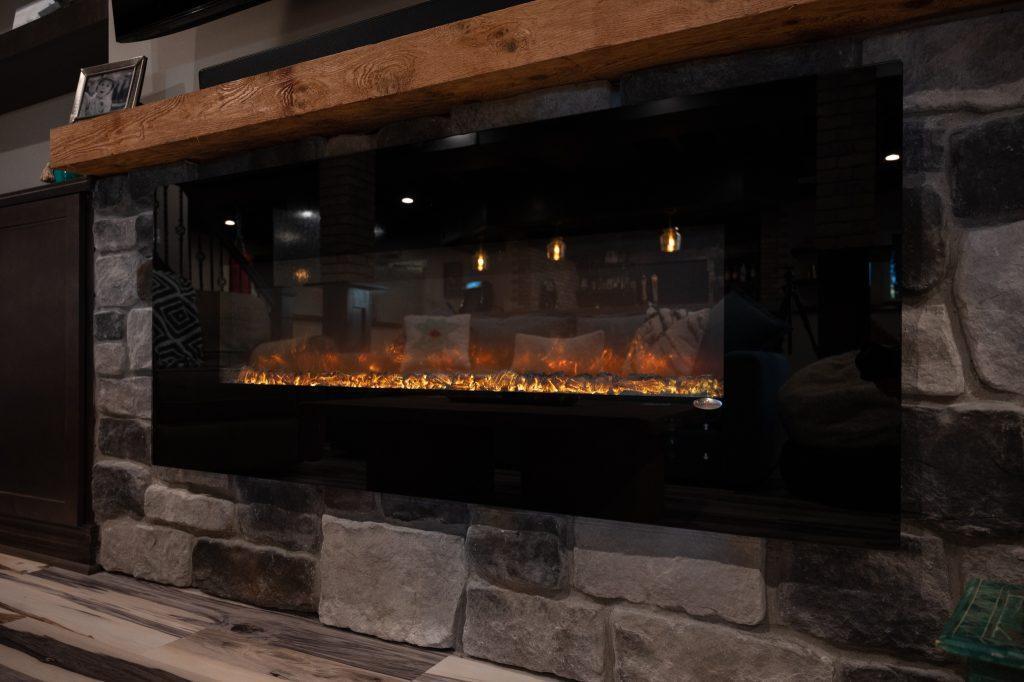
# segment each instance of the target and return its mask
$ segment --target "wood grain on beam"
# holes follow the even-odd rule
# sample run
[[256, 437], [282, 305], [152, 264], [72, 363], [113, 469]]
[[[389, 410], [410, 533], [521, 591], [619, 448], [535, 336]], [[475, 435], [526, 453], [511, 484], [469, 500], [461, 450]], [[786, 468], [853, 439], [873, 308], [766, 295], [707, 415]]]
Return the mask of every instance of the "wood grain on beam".
[[631, 71], [672, 62], [876, 29], [954, 11], [999, 4], [998, 0], [535, 0], [513, 7], [90, 120], [51, 130], [51, 166], [99, 176], [186, 159], [201, 160], [301, 137], [367, 131], [396, 120], [443, 113], [456, 103], [505, 97], [540, 88], [616, 77]]

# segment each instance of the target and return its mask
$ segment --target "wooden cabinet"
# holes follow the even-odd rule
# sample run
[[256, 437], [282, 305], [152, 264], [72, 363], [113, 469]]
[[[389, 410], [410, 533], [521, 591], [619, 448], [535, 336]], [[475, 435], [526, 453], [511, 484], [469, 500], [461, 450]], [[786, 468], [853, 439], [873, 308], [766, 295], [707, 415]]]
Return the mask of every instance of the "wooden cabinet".
[[87, 300], [91, 243], [87, 229], [89, 206], [88, 185], [82, 183], [0, 197], [0, 545], [79, 566], [91, 566], [94, 533], [88, 508], [90, 401], [91, 334]]

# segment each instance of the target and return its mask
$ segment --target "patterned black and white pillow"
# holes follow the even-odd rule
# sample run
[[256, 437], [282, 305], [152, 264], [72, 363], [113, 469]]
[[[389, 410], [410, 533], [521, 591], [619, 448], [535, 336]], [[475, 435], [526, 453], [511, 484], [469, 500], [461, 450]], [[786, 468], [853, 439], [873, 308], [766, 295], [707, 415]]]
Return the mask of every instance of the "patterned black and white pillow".
[[202, 334], [196, 301], [196, 293], [189, 283], [173, 272], [166, 270], [154, 269], [152, 281], [154, 362], [157, 368], [199, 367], [202, 363]]

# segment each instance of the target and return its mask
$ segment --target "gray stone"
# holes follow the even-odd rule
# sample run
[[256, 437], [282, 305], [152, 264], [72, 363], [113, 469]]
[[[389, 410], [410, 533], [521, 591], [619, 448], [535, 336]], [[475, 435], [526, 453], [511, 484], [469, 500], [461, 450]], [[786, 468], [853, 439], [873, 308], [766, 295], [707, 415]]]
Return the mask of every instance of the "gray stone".
[[803, 643], [699, 621], [683, 616], [645, 612], [632, 607], [615, 609], [611, 618], [615, 662], [614, 679], [624, 681], [671, 680], [675, 682], [713, 680], [747, 681], [776, 680], [832, 680], [834, 672], [834, 662], [827, 654]]
[[96, 179], [93, 186], [93, 198], [92, 203], [96, 216], [104, 218], [126, 216], [133, 216], [140, 212], [139, 207], [134, 204], [130, 192], [128, 175], [120, 174]]
[[965, 382], [959, 353], [957, 349], [949, 317], [944, 305], [932, 305], [920, 307], [912, 307], [904, 305], [902, 320], [903, 331], [902, 380], [904, 394], [938, 397], [957, 397], [965, 391]]
[[98, 562], [105, 570], [125, 573], [141, 579], [184, 587], [192, 584], [192, 558], [195, 539], [187, 533], [165, 527], [158, 527], [123, 519], [101, 524], [100, 547]]
[[109, 415], [150, 418], [152, 410], [152, 382], [150, 377], [130, 377], [118, 379], [98, 379], [96, 383], [96, 406], [99, 411]]
[[128, 307], [136, 304], [139, 300], [136, 284], [136, 273], [142, 260], [141, 256], [135, 252], [128, 252], [101, 256], [95, 259], [95, 279], [94, 286], [96, 307]]
[[957, 305], [975, 369], [983, 382], [996, 389], [1024, 394], [1024, 317], [1024, 248], [1024, 222], [997, 228], [971, 231], [964, 236], [962, 253], [956, 275], [954, 289]]
[[605, 644], [605, 622], [601, 606], [577, 596], [552, 599], [543, 596], [522, 594], [474, 582], [468, 586], [466, 594], [466, 613], [463, 634], [463, 650], [468, 655], [541, 672], [552, 673], [575, 680], [594, 681], [603, 679]]
[[789, 47], [747, 52], [726, 56], [693, 60], [677, 65], [646, 70], [623, 76], [621, 83], [622, 100], [625, 105], [677, 96], [715, 91], [776, 80], [838, 71], [859, 65], [859, 42], [851, 39], [819, 42]]
[[371, 520], [382, 521], [383, 517], [379, 507], [377, 493], [361, 490], [330, 487], [324, 489], [324, 513], [336, 517], [367, 521]]
[[840, 661], [837, 677], [837, 682], [958, 682], [964, 678], [960, 675], [946, 669], [908, 664], [869, 660], [845, 659]]
[[932, 657], [942, 656], [934, 645], [952, 608], [944, 547], [939, 538], [903, 534], [899, 550], [875, 550], [838, 546], [771, 541], [772, 558], [778, 577], [776, 595], [781, 622], [796, 629], [832, 642], [872, 648], [893, 650]]
[[185, 529], [196, 535], [208, 535], [221, 536], [233, 534], [235, 529], [235, 504], [229, 501], [205, 495], [192, 493], [184, 490], [168, 487], [160, 483], [154, 483], [145, 492], [145, 513], [148, 521]]
[[557, 536], [563, 545], [568, 546], [572, 545], [572, 533], [574, 518], [556, 514], [501, 508], [474, 506], [471, 510], [471, 524], [490, 526], [506, 530], [527, 531], [551, 534]]
[[971, 224], [993, 225], [1024, 219], [1024, 114], [1011, 117], [991, 120], [953, 133], [950, 138], [951, 161], [950, 166], [953, 214]]
[[322, 491], [314, 486], [267, 479], [240, 476], [235, 479], [236, 499], [240, 502], [248, 504], [262, 504], [275, 506], [285, 510], [303, 513], [320, 514], [323, 509], [323, 498]]
[[265, 607], [293, 611], [312, 612], [317, 608], [317, 566], [315, 557], [305, 554], [288, 552], [280, 549], [253, 545], [241, 541], [200, 538], [196, 544], [193, 556], [193, 585], [214, 595]]
[[134, 217], [112, 217], [107, 219], [97, 219], [93, 225], [93, 232], [94, 246], [97, 252], [104, 253], [116, 251], [122, 251], [134, 247], [136, 243], [135, 221]]
[[926, 119], [908, 119], [904, 121], [902, 159], [903, 168], [905, 173], [916, 173], [942, 170], [943, 164], [945, 127], [940, 125], [933, 125]]
[[98, 420], [97, 433], [97, 449], [100, 454], [105, 456], [133, 460], [148, 464], [151, 460], [151, 430], [148, 423], [133, 420], [102, 417]]
[[381, 505], [383, 513], [388, 520], [417, 528], [464, 535], [470, 519], [469, 504], [452, 501], [417, 498], [391, 494], [381, 494]]
[[924, 91], [981, 91], [1005, 84], [1012, 86], [1024, 76], [1024, 70], [1021, 66], [1019, 48], [1024, 40], [1024, 20], [1019, 12], [1013, 11], [954, 21], [885, 34], [865, 40], [863, 44], [863, 63], [878, 64], [891, 61], [901, 61], [903, 65], [903, 84], [905, 95], [911, 95]]
[[153, 264], [151, 259], [145, 259], [140, 262], [135, 273], [135, 283], [136, 293], [139, 301], [146, 303], [151, 303], [152, 281], [152, 274]]
[[379, 130], [375, 139], [375, 146], [381, 148], [397, 146], [438, 139], [450, 136], [452, 131], [449, 119], [445, 117], [424, 117], [422, 118], [405, 120], [389, 124]]
[[182, 487], [192, 492], [206, 494], [225, 499], [234, 500], [236, 492], [235, 483], [232, 476], [225, 474], [188, 469], [157, 466], [153, 468], [154, 476], [160, 480], [177, 487]]
[[136, 239], [136, 244], [142, 254], [147, 256], [151, 256], [155, 245], [155, 232], [154, 217], [151, 211], [137, 215], [134, 222], [134, 232]]
[[135, 371], [152, 369], [152, 308], [135, 308], [128, 312], [126, 321], [129, 364], [130, 368]]
[[904, 410], [904, 437], [902, 451], [904, 510], [949, 530], [965, 534], [1018, 533], [1024, 529], [1024, 408], [1015, 405], [987, 402], [971, 402], [942, 407], [915, 407]]
[[947, 267], [947, 233], [943, 218], [942, 198], [930, 187], [926, 185], [918, 187], [905, 187], [903, 193], [903, 211], [904, 233], [903, 239], [904, 257], [903, 285], [908, 291], [925, 292], [943, 280]]
[[244, 538], [257, 544], [272, 545], [295, 551], [302, 551], [316, 553], [320, 547], [321, 527], [321, 519], [319, 515], [293, 512], [271, 505], [257, 504], [239, 505], [237, 512], [239, 531]]
[[615, 93], [607, 80], [582, 84], [546, 89], [496, 101], [477, 102], [455, 106], [451, 112], [451, 126], [453, 134], [461, 134], [608, 109], [614, 104]]
[[125, 345], [122, 341], [110, 341], [108, 342], [96, 342], [93, 347], [94, 355], [94, 369], [97, 375], [102, 376], [114, 377], [123, 375], [127, 367], [127, 359]]
[[961, 575], [965, 581], [971, 578], [978, 578], [1015, 584], [1024, 584], [1024, 546], [1006, 544], [964, 548], [962, 552]]
[[549, 594], [564, 592], [568, 587], [568, 557], [557, 535], [551, 533], [525, 530], [511, 530], [479, 525], [469, 527], [466, 539], [466, 549], [470, 567], [474, 574], [493, 584], [519, 591]]
[[149, 468], [133, 462], [120, 460], [104, 460], [93, 465], [91, 483], [93, 512], [97, 520], [102, 521], [123, 516], [142, 517], [144, 513], [144, 496], [150, 481]]
[[765, 617], [764, 540], [704, 532], [583, 519], [577, 519], [572, 581], [576, 588], [593, 596], [684, 610], [693, 615], [718, 617], [738, 624], [753, 625], [761, 622]]
[[463, 538], [448, 534], [370, 522], [354, 521], [325, 516], [323, 520], [323, 539], [320, 568], [322, 588], [319, 612], [321, 622], [392, 640], [409, 642], [418, 646], [449, 647], [454, 646], [457, 615], [467, 577]]
[[125, 316], [123, 312], [116, 310], [103, 310], [95, 313], [93, 319], [93, 329], [96, 340], [103, 341], [119, 340], [124, 338], [125, 330]]

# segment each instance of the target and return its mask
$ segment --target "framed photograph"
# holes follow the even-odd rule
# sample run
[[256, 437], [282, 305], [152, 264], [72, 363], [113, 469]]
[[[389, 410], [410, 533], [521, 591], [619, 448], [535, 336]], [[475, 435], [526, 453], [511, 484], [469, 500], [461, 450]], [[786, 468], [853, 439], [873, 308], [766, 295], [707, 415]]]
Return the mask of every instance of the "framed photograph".
[[73, 122], [133, 107], [138, 105], [147, 59], [144, 55], [136, 58], [82, 69], [80, 75], [70, 121]]

